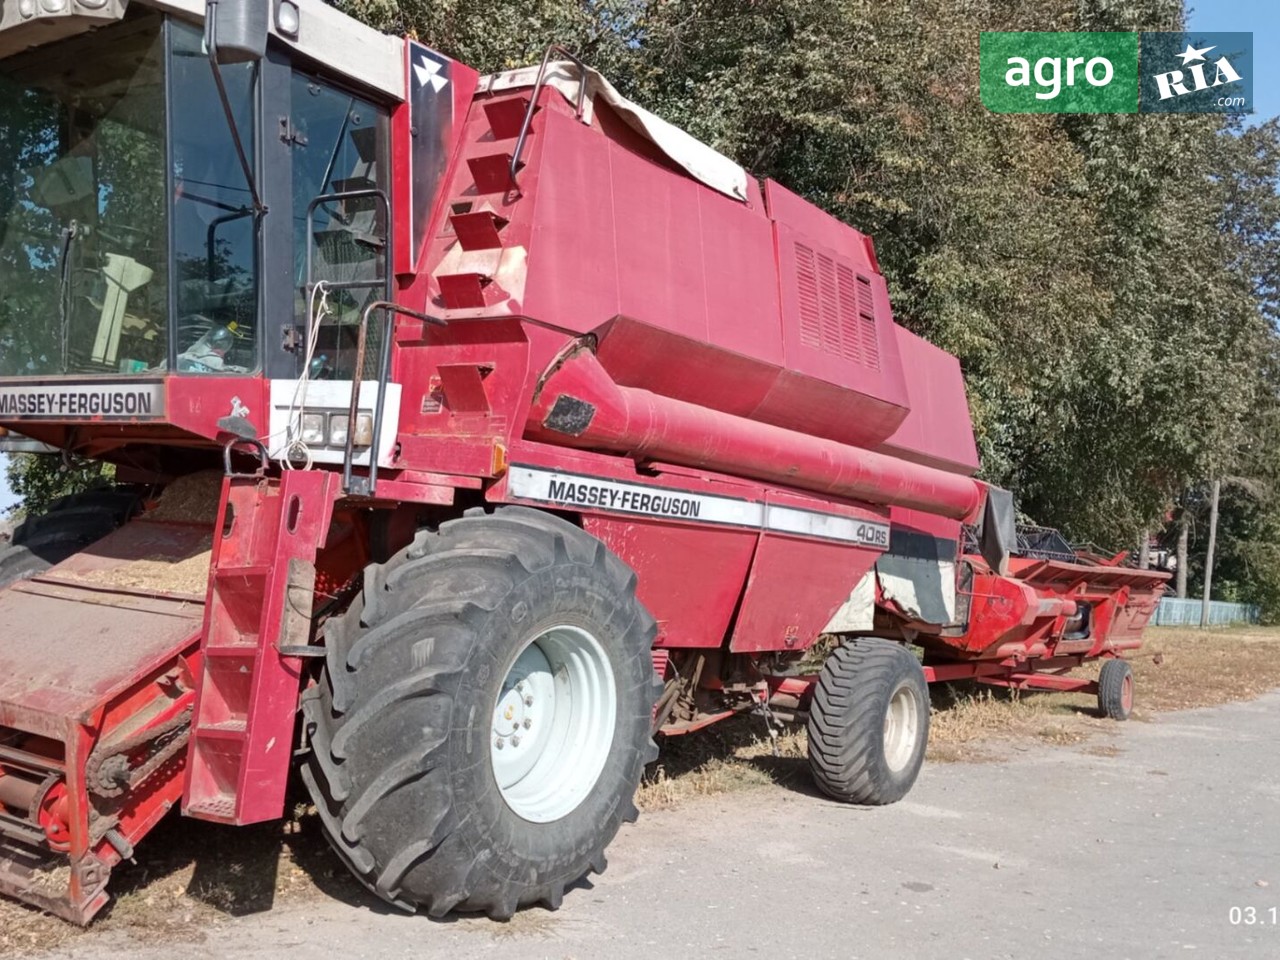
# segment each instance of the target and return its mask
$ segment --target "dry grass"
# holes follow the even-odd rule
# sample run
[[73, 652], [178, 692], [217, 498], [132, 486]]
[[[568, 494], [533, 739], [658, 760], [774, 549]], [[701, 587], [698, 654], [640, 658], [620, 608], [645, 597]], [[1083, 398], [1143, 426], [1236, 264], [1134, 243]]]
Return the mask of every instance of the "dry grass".
[[637, 792], [636, 803], [643, 812], [673, 807], [691, 798], [732, 792], [776, 783], [807, 784], [805, 769], [806, 739], [803, 727], [789, 727], [771, 740], [762, 719], [756, 716], [743, 716], [730, 719], [698, 733], [668, 739], [662, 745], [662, 753]]
[[[0, 899], [0, 956], [52, 949], [111, 931], [144, 942], [196, 942], [216, 935], [215, 927], [227, 917], [268, 910], [274, 905], [326, 896], [383, 909], [349, 874], [327, 847], [314, 814], [300, 804], [289, 822], [236, 830], [170, 817], [139, 846], [137, 864], [118, 867], [111, 881], [114, 902], [87, 932], [20, 905]], [[931, 761], [997, 762], [1019, 743], [1085, 744], [1081, 749], [1097, 757], [1116, 757], [1121, 747], [1102, 738], [1120, 734], [1123, 728], [1096, 718], [1094, 697], [1073, 694], [1037, 693], [1014, 696], [1005, 691], [971, 685], [936, 686], [929, 755]], [[1249, 699], [1280, 686], [1280, 630], [1253, 628], [1210, 631], [1155, 629], [1132, 662], [1138, 679], [1136, 720], [1161, 712]], [[669, 739], [636, 799], [643, 811], [675, 807], [692, 799], [779, 784], [807, 793], [813, 790], [805, 762], [806, 741], [802, 727], [790, 727], [771, 744], [760, 717], [739, 717], [690, 736]]]
[[[1210, 630], [1155, 628], [1148, 631], [1146, 644], [1131, 660], [1137, 681], [1134, 720], [1148, 720], [1156, 713], [1251, 699], [1280, 686], [1280, 630], [1255, 627]], [[1016, 742], [1037, 741], [1060, 745], [1075, 745], [1118, 734], [1121, 728], [1097, 716], [1094, 695], [1033, 692], [1024, 694], [969, 682], [932, 687], [933, 709], [928, 757], [931, 762], [992, 762], [1002, 759]], [[692, 797], [731, 792], [777, 782], [810, 790], [804, 759], [806, 744], [803, 728], [791, 728], [779, 738], [779, 756], [774, 758], [760, 719], [744, 717], [690, 736], [669, 740], [651, 775], [642, 786], [638, 799], [642, 809], [668, 808]], [[1121, 749], [1112, 743], [1096, 743], [1083, 748], [1094, 756], [1115, 756]], [[1078, 675], [1096, 677], [1100, 665], [1095, 663], [1080, 670]]]
[[1156, 628], [1148, 631], [1145, 645], [1134, 659], [1138, 710], [1160, 712], [1251, 700], [1280, 686], [1280, 629], [1251, 626], [1203, 630], [1188, 628]]

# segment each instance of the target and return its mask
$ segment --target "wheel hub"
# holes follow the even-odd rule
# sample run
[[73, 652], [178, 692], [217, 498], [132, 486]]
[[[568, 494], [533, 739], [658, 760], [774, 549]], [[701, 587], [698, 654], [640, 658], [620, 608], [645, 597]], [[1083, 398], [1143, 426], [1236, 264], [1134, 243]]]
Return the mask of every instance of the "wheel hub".
[[598, 780], [612, 747], [617, 705], [616, 687], [609, 658], [597, 639], [583, 628], [561, 625], [542, 632], [526, 645], [510, 667], [495, 703], [491, 728], [491, 762], [496, 782], [509, 808], [531, 822], [551, 822], [569, 814], [582, 802]]
[[884, 753], [886, 763], [890, 770], [897, 772], [906, 767], [914, 754], [919, 734], [920, 707], [911, 688], [904, 684], [896, 689], [889, 702], [884, 721]]

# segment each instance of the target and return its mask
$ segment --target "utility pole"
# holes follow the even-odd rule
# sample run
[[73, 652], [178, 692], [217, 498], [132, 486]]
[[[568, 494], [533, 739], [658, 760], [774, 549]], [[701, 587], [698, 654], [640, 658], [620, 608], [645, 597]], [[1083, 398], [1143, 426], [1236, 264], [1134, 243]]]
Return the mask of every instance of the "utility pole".
[[1178, 598], [1185, 599], [1187, 594], [1187, 572], [1188, 560], [1189, 520], [1188, 511], [1184, 506], [1178, 520], [1178, 536], [1176, 552], [1176, 594]]
[[1206, 554], [1201, 619], [1201, 627], [1208, 627], [1210, 618], [1211, 587], [1216, 541], [1216, 532], [1221, 481], [1215, 478], [1212, 485], [1208, 541]]

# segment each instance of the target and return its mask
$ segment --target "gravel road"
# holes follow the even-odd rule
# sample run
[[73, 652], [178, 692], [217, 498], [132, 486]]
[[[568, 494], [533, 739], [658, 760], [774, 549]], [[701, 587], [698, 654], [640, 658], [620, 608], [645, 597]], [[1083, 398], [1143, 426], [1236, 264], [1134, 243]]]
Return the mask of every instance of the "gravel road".
[[[1275, 958], [1280, 952], [1280, 692], [1251, 703], [1177, 713], [1117, 728], [1114, 738], [1074, 748], [1027, 744], [1004, 763], [929, 765], [908, 800], [880, 810], [842, 807], [809, 794], [807, 777], [796, 775], [796, 788], [774, 787], [695, 801], [677, 810], [649, 814], [615, 841], [607, 873], [569, 895], [561, 912], [527, 911], [507, 925], [474, 918], [442, 923], [385, 912], [373, 905], [324, 900], [219, 922], [194, 933], [196, 944], [143, 946], [121, 933], [81, 939], [60, 956], [79, 960], [203, 958], [330, 960], [365, 958], [680, 958], [765, 956], [780, 958], [1042, 958]], [[1232, 907], [1253, 908], [1261, 925], [1232, 925]]]

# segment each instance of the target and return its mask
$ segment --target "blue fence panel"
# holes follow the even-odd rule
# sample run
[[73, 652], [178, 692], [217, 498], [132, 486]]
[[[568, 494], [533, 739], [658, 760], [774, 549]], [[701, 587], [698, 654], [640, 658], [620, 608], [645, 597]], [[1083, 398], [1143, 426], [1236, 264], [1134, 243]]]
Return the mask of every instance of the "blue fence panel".
[[[1161, 599], [1152, 623], [1158, 626], [1200, 626], [1202, 611], [1202, 601], [1198, 599], [1182, 599], [1166, 597]], [[1215, 601], [1211, 601], [1209, 612], [1209, 625], [1226, 625], [1234, 623], [1258, 623], [1260, 615], [1260, 607], [1253, 605]]]

